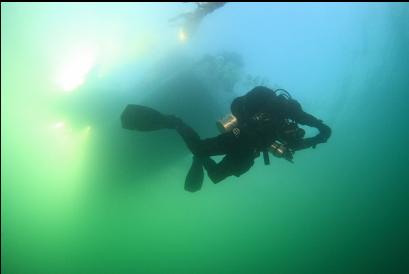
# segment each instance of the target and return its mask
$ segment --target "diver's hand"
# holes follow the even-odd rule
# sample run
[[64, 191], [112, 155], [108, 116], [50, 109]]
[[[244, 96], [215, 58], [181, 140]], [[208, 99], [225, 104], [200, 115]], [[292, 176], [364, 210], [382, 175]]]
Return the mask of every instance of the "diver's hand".
[[299, 142], [292, 144], [291, 144], [290, 148], [296, 151], [305, 149], [310, 148], [316, 148], [317, 145], [322, 143], [326, 143], [329, 138], [330, 137], [332, 132], [331, 128], [321, 122], [319, 126], [315, 126], [319, 129], [319, 134], [313, 137], [304, 138], [299, 141]]
[[331, 128], [323, 123], [320, 123], [322, 124], [318, 127], [319, 131], [319, 134], [316, 136], [314, 138], [316, 142], [316, 144], [325, 143], [326, 143], [329, 138], [330, 137], [332, 132]]
[[304, 138], [300, 140], [300, 141], [295, 144], [291, 144], [291, 146], [289, 146], [293, 151], [297, 151], [310, 148], [310, 147], [315, 148], [315, 145], [316, 147], [318, 140], [315, 138], [317, 137], [311, 137], [307, 138]]

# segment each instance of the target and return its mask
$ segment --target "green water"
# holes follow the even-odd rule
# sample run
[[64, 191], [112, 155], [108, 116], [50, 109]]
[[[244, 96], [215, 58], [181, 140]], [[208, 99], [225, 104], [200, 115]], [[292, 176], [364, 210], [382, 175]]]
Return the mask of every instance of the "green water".
[[[173, 3], [61, 4], [1, 3], [1, 272], [5, 274], [144, 273], [197, 273], [382, 274], [409, 273], [409, 114], [409, 5], [405, 3], [312, 4], [300, 3], [230, 3], [205, 18], [195, 35], [184, 42], [178, 39], [178, 28], [168, 26], [167, 19], [194, 8], [193, 4]], [[192, 158], [178, 136], [170, 131], [147, 133], [127, 132], [120, 127], [119, 114], [127, 103], [145, 103], [167, 112], [175, 112], [197, 128], [200, 134], [207, 137], [217, 134], [214, 120], [228, 112], [231, 99], [248, 91], [252, 86], [239, 81], [247, 74], [264, 79], [269, 86], [287, 88], [304, 108], [331, 126], [333, 133], [327, 144], [295, 154], [295, 165], [275, 158], [267, 168], [259, 158], [250, 171], [239, 178], [230, 177], [216, 186], [206, 177], [202, 191], [193, 194], [183, 191], [183, 183]], [[197, 73], [198, 61], [206, 55], [216, 55], [225, 50], [240, 54], [244, 65], [237, 70], [229, 69], [225, 78], [208, 80], [209, 74]], [[233, 90], [221, 91], [221, 85], [231, 80], [238, 81]]]

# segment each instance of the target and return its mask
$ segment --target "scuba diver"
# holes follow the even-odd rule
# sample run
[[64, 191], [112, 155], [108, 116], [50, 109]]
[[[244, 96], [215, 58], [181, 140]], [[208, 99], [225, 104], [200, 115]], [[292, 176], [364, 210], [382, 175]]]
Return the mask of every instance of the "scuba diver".
[[[275, 156], [292, 162], [293, 156], [296, 151], [312, 147], [322, 143], [326, 143], [331, 134], [331, 129], [319, 119], [303, 111], [302, 107], [296, 100], [292, 99], [289, 93], [283, 89], [273, 90], [263, 86], [257, 86], [244, 95], [234, 99], [231, 105], [231, 114], [216, 123], [222, 133], [216, 137], [201, 139], [194, 129], [187, 125], [179, 118], [173, 115], [165, 115], [149, 107], [137, 105], [128, 105], [121, 115], [122, 127], [129, 130], [150, 131], [162, 129], [173, 129], [178, 132], [193, 155], [193, 161], [185, 180], [184, 189], [191, 192], [200, 190], [204, 176], [204, 168], [212, 182], [217, 183], [232, 175], [238, 177], [248, 171], [254, 165], [254, 159], [263, 154], [265, 165], [270, 164], [268, 151]], [[305, 132], [298, 124], [304, 125], [318, 129], [319, 133], [315, 137], [304, 138]], [[218, 164], [209, 156], [226, 155]]]
[[183, 18], [185, 20], [182, 24], [181, 31], [185, 35], [189, 37], [193, 35], [196, 30], [205, 16], [211, 13], [217, 9], [225, 5], [227, 2], [195, 2], [197, 8], [192, 12], [184, 13], [177, 16], [173, 18], [169, 19], [169, 22], [173, 22]]

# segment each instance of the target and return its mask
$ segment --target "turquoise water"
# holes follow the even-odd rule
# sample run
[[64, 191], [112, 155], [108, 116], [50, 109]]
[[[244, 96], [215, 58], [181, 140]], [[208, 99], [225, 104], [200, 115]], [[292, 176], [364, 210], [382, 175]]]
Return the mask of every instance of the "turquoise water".
[[[409, 273], [409, 172], [409, 120], [408, 116], [409, 88], [409, 4], [403, 3], [229, 3], [206, 17], [193, 35], [180, 33], [180, 25], [170, 26], [168, 19], [196, 8], [192, 3], [31, 4], [1, 3], [1, 269], [4, 274], [25, 273], [275, 273], [279, 274], [356, 273], [382, 274]], [[296, 152], [295, 165], [274, 157], [268, 167], [259, 158], [250, 171], [239, 178], [230, 177], [216, 186], [206, 177], [202, 191], [193, 194], [183, 191], [184, 180], [192, 158], [176, 133], [167, 130], [148, 133], [131, 132], [121, 129], [119, 115], [127, 103], [145, 104], [182, 117], [204, 137], [217, 135], [215, 121], [229, 112], [230, 100], [260, 84], [275, 88], [285, 88], [310, 112], [331, 126], [333, 134], [327, 143], [310, 150]]]

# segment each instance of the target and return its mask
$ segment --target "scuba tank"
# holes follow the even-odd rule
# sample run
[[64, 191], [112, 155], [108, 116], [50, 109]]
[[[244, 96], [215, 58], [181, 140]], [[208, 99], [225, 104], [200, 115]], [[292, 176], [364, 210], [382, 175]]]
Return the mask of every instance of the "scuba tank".
[[216, 125], [220, 132], [223, 133], [232, 131], [232, 130], [238, 126], [238, 121], [236, 117], [232, 114], [230, 113], [223, 118], [216, 122]]
[[279, 158], [283, 158], [291, 162], [293, 158], [294, 152], [290, 147], [298, 143], [304, 138], [305, 132], [302, 128], [300, 128], [296, 122], [286, 119], [284, 125], [281, 129], [278, 138], [268, 147], [269, 151], [275, 156]]
[[269, 146], [268, 151], [270, 152], [275, 156], [279, 158], [283, 158], [293, 163], [292, 159], [293, 159], [294, 152], [292, 150], [282, 143], [279, 142], [279, 141], [275, 141]]

